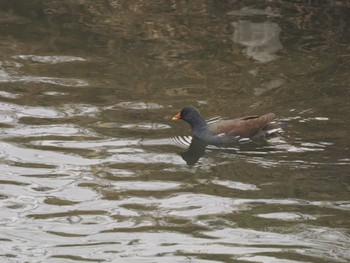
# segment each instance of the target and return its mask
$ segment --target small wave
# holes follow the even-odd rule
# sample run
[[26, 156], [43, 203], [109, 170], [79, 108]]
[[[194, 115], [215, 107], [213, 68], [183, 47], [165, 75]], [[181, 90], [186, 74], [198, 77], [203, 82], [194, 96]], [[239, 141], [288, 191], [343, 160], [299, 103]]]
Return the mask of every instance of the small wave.
[[15, 59], [20, 59], [33, 62], [45, 63], [52, 64], [63, 63], [81, 61], [86, 61], [86, 59], [80, 57], [70, 56], [49, 56], [31, 55], [17, 55], [11, 57]]

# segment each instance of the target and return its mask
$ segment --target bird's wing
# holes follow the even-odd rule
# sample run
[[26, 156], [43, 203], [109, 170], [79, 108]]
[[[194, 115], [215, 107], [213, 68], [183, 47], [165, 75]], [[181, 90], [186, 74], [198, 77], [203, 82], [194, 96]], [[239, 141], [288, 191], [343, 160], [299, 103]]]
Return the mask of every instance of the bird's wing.
[[251, 116], [230, 120], [223, 120], [209, 125], [209, 130], [211, 134], [215, 135], [224, 133], [228, 136], [239, 136], [242, 138], [248, 138], [257, 137], [261, 131], [267, 124], [271, 122], [275, 115], [274, 113], [268, 113], [261, 116]]

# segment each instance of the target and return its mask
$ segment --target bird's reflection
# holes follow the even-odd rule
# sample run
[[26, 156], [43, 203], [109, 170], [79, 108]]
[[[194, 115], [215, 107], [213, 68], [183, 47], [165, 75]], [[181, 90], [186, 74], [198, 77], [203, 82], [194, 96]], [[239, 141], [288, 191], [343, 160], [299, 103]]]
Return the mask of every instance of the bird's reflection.
[[250, 139], [246, 138], [240, 140], [236, 139], [229, 144], [221, 144], [215, 145], [209, 144], [202, 140], [194, 136], [192, 139], [187, 151], [180, 154], [183, 159], [188, 165], [192, 165], [196, 164], [199, 160], [205, 153], [207, 148], [211, 151], [217, 151], [229, 153], [235, 153], [237, 152], [237, 148], [232, 146], [237, 146], [237, 144], [243, 145], [244, 144], [248, 144], [252, 141]]
[[190, 145], [187, 151], [181, 154], [181, 157], [185, 160], [188, 165], [193, 165], [197, 163], [200, 158], [204, 155], [206, 148], [206, 147], [208, 144], [201, 140], [196, 137], [193, 137]]
[[[180, 154], [184, 161], [189, 165], [193, 165], [197, 163], [201, 157], [203, 157], [207, 149], [212, 152], [213, 151], [231, 154], [245, 154], [250, 156], [255, 155], [259, 155], [263, 154], [267, 152], [273, 152], [279, 150], [277, 146], [269, 143], [268, 138], [261, 138], [257, 140], [241, 140], [234, 144], [222, 145], [215, 146], [208, 144], [202, 140], [201, 140], [196, 137], [192, 137], [191, 143], [190, 144], [186, 151]], [[268, 137], [274, 137], [273, 135]]]

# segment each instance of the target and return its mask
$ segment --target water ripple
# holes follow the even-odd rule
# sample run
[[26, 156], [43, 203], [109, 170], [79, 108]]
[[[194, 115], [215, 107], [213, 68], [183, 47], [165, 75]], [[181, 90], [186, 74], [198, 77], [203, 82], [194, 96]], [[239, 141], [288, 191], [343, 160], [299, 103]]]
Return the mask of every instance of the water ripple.
[[[1, 62], [0, 65], [0, 83], [14, 83], [18, 82], [23, 83], [32, 83], [47, 84], [51, 84], [60, 86], [79, 87], [84, 87], [89, 85], [89, 83], [85, 80], [73, 78], [67, 78], [45, 77], [37, 76], [23, 75], [21, 74], [12, 69], [13, 68], [8, 69], [8, 63], [5, 63]], [[16, 67], [20, 67], [20, 65], [16, 65]]]
[[57, 56], [59, 55], [53, 56], [48, 56], [30, 55], [18, 55], [14, 56], [11, 56], [15, 59], [20, 59], [33, 62], [47, 63], [52, 64], [62, 63], [73, 62], [80, 61], [78, 62], [86, 61], [86, 59], [78, 57], [70, 56]]

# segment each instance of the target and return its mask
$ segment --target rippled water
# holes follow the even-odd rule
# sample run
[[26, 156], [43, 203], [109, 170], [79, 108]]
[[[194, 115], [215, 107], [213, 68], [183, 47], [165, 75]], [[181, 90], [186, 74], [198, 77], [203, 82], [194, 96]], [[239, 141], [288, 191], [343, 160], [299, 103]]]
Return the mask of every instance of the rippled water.
[[[350, 9], [346, 1], [296, 2], [276, 1], [153, 1], [53, 1], [8, 1], [0, 4], [0, 205], [0, 262], [261, 262], [265, 263], [326, 262], [350, 262], [349, 213], [350, 209], [349, 100], [349, 71]], [[188, 103], [198, 107], [206, 118], [212, 120], [274, 111], [279, 119], [289, 124], [286, 131], [270, 138], [220, 147], [204, 145], [191, 138], [188, 125], [183, 122], [172, 122], [170, 118]]]

